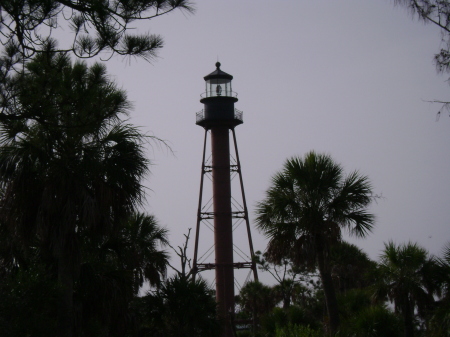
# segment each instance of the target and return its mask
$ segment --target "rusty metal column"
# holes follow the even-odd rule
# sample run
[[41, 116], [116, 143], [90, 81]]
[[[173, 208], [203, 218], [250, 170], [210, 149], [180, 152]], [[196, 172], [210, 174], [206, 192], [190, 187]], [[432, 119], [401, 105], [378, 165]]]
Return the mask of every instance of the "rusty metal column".
[[220, 313], [225, 319], [230, 313], [234, 313], [234, 279], [233, 256], [232, 221], [231, 196], [230, 159], [229, 130], [229, 126], [213, 126], [211, 130], [212, 167], [213, 185], [214, 225], [214, 230], [216, 249], [215, 248], [216, 278], [216, 296], [219, 307]]
[[248, 212], [244, 188], [242, 175], [242, 171], [240, 163], [239, 154], [237, 145], [236, 136], [234, 128], [230, 130], [232, 131], [233, 139], [235, 150], [237, 166], [237, 170], [239, 177], [240, 184], [243, 203], [244, 211], [244, 217], [246, 225], [247, 232], [250, 251], [251, 257], [252, 259], [251, 264], [251, 268], [253, 272], [254, 278], [255, 281], [259, 281], [256, 264], [255, 257], [252, 240]]
[[192, 272], [193, 280], [195, 281], [198, 271], [198, 249], [200, 230], [200, 223], [202, 219], [202, 212], [201, 212], [203, 193], [203, 187], [205, 171], [205, 162], [206, 146], [208, 131], [208, 129], [205, 129], [205, 133], [204, 140], [202, 160], [201, 175], [200, 185], [199, 200], [197, 213], [196, 232], [194, 250], [193, 267], [191, 271]]

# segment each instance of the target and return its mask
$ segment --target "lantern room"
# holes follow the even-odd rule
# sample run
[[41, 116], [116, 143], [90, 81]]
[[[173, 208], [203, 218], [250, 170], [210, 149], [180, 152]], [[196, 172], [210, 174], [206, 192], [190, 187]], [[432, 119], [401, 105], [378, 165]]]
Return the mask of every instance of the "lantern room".
[[200, 102], [204, 104], [204, 109], [196, 114], [196, 124], [208, 129], [215, 125], [215, 126], [220, 125], [232, 128], [235, 126], [243, 123], [242, 115], [242, 111], [235, 109], [234, 104], [238, 101], [236, 93], [232, 91], [231, 83], [233, 76], [225, 72], [220, 69], [221, 64], [217, 61], [215, 71], [209, 74], [204, 77], [206, 88], [205, 92], [201, 96]]
[[218, 61], [216, 64], [216, 70], [208, 75], [204, 77], [206, 87], [205, 91], [201, 96], [202, 98], [215, 97], [237, 97], [237, 94], [232, 91], [231, 81], [233, 78], [233, 76], [224, 72], [220, 68], [221, 64]]

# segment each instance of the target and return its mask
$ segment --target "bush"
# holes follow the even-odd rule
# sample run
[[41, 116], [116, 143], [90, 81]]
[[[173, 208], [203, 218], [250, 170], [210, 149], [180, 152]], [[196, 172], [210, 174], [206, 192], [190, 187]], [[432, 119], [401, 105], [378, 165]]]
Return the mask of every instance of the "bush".
[[338, 336], [347, 337], [396, 337], [402, 335], [402, 325], [400, 319], [392, 312], [382, 306], [372, 306], [355, 313], [355, 316], [346, 322], [343, 322]]
[[299, 306], [291, 306], [287, 309], [284, 309], [277, 307], [273, 309], [271, 313], [263, 316], [260, 321], [261, 325], [261, 331], [263, 335], [268, 336], [274, 336], [277, 328], [280, 329], [289, 325], [294, 326], [308, 326], [312, 329], [320, 329], [321, 323], [317, 319], [312, 316], [310, 312]]
[[282, 328], [277, 328], [276, 330], [275, 337], [323, 337], [323, 333], [320, 331], [314, 330], [309, 327], [310, 326], [292, 325], [290, 324]]
[[46, 275], [43, 267], [37, 265], [25, 270], [20, 270], [13, 275], [0, 279], [0, 335], [4, 337], [27, 336], [39, 337], [56, 335], [56, 319], [58, 312], [58, 297], [60, 290], [56, 282]]

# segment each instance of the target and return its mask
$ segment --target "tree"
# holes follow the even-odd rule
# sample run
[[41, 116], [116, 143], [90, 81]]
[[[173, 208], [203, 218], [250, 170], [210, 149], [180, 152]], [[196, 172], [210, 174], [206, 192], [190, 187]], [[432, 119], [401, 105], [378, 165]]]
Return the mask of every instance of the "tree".
[[267, 261], [267, 253], [262, 254], [259, 250], [255, 254], [256, 263], [259, 267], [262, 270], [270, 273], [277, 283], [273, 289], [275, 293], [283, 303], [283, 309], [287, 309], [291, 304], [292, 298], [298, 287], [302, 288], [301, 281], [305, 281], [305, 276], [306, 272], [295, 267], [290, 259], [286, 258], [282, 259], [280, 264]]
[[57, 52], [72, 52], [76, 57], [87, 58], [94, 57], [104, 51], [112, 54], [138, 56], [148, 60], [154, 57], [157, 50], [163, 46], [163, 39], [157, 35], [144, 34], [138, 35], [129, 33], [133, 28], [132, 23], [138, 20], [149, 20], [179, 9], [189, 12], [193, 12], [193, 6], [189, 0], [132, 0], [95, 1], [91, 0], [24, 0], [20, 1], [10, 0], [3, 0], [0, 6], [0, 42], [8, 48], [10, 53], [15, 52], [20, 54], [20, 58], [28, 58], [41, 51], [43, 47], [51, 41], [58, 31], [71, 31], [73, 38], [69, 44], [60, 48]]
[[[163, 263], [166, 259], [167, 254], [159, 249], [167, 239], [166, 230], [158, 226], [154, 217], [135, 213], [113, 237], [99, 246], [87, 238], [81, 238], [81, 262], [79, 276], [74, 283], [74, 304], [77, 321], [75, 328], [75, 335], [89, 337], [107, 336], [111, 337], [124, 336], [138, 326], [132, 306], [138, 294], [138, 285], [142, 284], [141, 277], [154, 285], [160, 284], [160, 279], [164, 276], [167, 263]], [[39, 246], [30, 247], [31, 254], [21, 260], [15, 268], [3, 270], [0, 279], [0, 326], [3, 336], [57, 336], [55, 317], [58, 315], [58, 298], [61, 288], [57, 283], [53, 265], [44, 259], [39, 252]], [[15, 254], [2, 251], [0, 257], [14, 258]]]
[[438, 296], [435, 295], [436, 301], [432, 312], [428, 318], [429, 322], [429, 330], [428, 332], [429, 336], [450, 336], [450, 242], [444, 246], [442, 253], [442, 257], [436, 258], [436, 267], [438, 268], [433, 271], [433, 279], [439, 283]]
[[141, 301], [144, 310], [142, 336], [186, 337], [194, 336], [203, 337], [218, 336], [220, 331], [220, 325], [217, 319], [216, 303], [211, 289], [209, 288], [204, 280], [198, 278], [194, 281], [177, 275], [163, 283], [156, 291], [148, 293]]
[[0, 207], [0, 221], [8, 226], [12, 241], [20, 243], [23, 249], [27, 249], [33, 240], [38, 240], [40, 249], [54, 264], [59, 282], [62, 288], [58, 320], [59, 336], [73, 336], [74, 308], [73, 300], [74, 284], [80, 269], [82, 240], [89, 240], [89, 245], [98, 245], [118, 231], [123, 223], [143, 201], [144, 191], [141, 181], [147, 172], [149, 162], [144, 156], [143, 144], [146, 138], [136, 128], [121, 121], [120, 117], [126, 114], [130, 106], [123, 91], [119, 90], [108, 80], [104, 66], [96, 64], [91, 67], [79, 62], [72, 65], [67, 54], [42, 53], [27, 65], [27, 71], [15, 79], [17, 109], [30, 110], [29, 118], [20, 120], [8, 120], [1, 123], [0, 154], [0, 187], [4, 192]]
[[374, 219], [373, 215], [367, 212], [366, 208], [372, 199], [372, 190], [368, 178], [355, 171], [344, 177], [342, 167], [333, 161], [331, 156], [309, 152], [304, 158], [294, 157], [285, 162], [283, 170], [277, 173], [272, 179], [272, 186], [267, 190], [265, 199], [257, 205], [257, 225], [269, 239], [267, 251], [269, 256], [276, 261], [286, 256], [291, 256], [297, 265], [306, 265], [312, 268], [318, 266], [326, 301], [331, 333], [335, 334], [339, 325], [339, 314], [329, 261], [329, 252], [331, 247], [341, 240], [341, 232], [345, 229], [357, 237], [364, 237], [372, 228]]
[[251, 281], [253, 282], [248, 282], [241, 288], [238, 296], [236, 296], [236, 302], [239, 306], [241, 315], [243, 314], [246, 316], [251, 318], [253, 322], [253, 333], [255, 333], [259, 328], [261, 316], [270, 313], [276, 305], [277, 301], [276, 297], [272, 288], [263, 284], [258, 281]]
[[357, 311], [351, 313], [351, 315], [341, 328], [338, 335], [344, 337], [350, 336], [367, 337], [399, 337], [402, 333], [402, 326], [401, 321], [398, 316], [384, 306], [382, 305], [376, 305], [372, 306], [368, 306], [361, 308]]
[[409, 242], [406, 244], [397, 245], [391, 241], [385, 244], [385, 247], [380, 259], [378, 270], [379, 278], [376, 287], [375, 298], [382, 298], [386, 297], [395, 304], [395, 311], [402, 314], [405, 331], [405, 337], [414, 337], [414, 323], [415, 309], [417, 308], [420, 313], [425, 311], [428, 306], [434, 302], [433, 297], [434, 293], [432, 285], [434, 276], [429, 271], [434, 263], [433, 259], [429, 257], [427, 251], [416, 244]]
[[319, 331], [312, 329], [308, 326], [296, 325], [289, 324], [289, 325], [282, 327], [278, 327], [276, 330], [275, 337], [321, 337], [322, 335], [321, 331]]
[[109, 241], [105, 243], [104, 248], [114, 252], [116, 254], [120, 269], [132, 271], [133, 275], [133, 286], [134, 294], [137, 295], [145, 280], [149, 281], [152, 286], [159, 285], [166, 274], [167, 267], [169, 264], [169, 258], [168, 253], [158, 249], [161, 247], [168, 246], [167, 229], [160, 227], [154, 216], [141, 213], [135, 213], [126, 219], [118, 234], [113, 236]]
[[47, 336], [56, 336], [57, 332], [55, 318], [58, 313], [58, 296], [60, 293], [60, 289], [46, 266], [38, 261], [34, 260], [33, 262], [28, 261], [28, 266], [23, 268], [18, 269], [0, 276], [0, 323], [1, 335], [5, 337], [26, 336], [46, 337]]
[[265, 285], [258, 281], [252, 281], [246, 283], [241, 289], [239, 294], [237, 297], [237, 302], [240, 307], [242, 311], [246, 312], [255, 317], [270, 312], [274, 308], [276, 304], [276, 300], [273, 291], [270, 287]]
[[[37, 53], [49, 53], [50, 51], [75, 56], [79, 58], [90, 58], [101, 55], [108, 59], [116, 54], [126, 56], [135, 56], [150, 61], [157, 55], [157, 51], [163, 46], [163, 40], [161, 36], [147, 33], [139, 34], [129, 32], [135, 30], [132, 22], [153, 19], [178, 9], [190, 13], [195, 12], [190, 0], [114, 0], [110, 1], [78, 0], [2, 0], [0, 7], [0, 43], [4, 47], [0, 54], [0, 121], [23, 119], [29, 117], [20, 113], [16, 107], [17, 101], [14, 91], [14, 80], [16, 72], [23, 72], [25, 64]], [[60, 45], [54, 37], [62, 32], [66, 35], [62, 40], [68, 44]], [[67, 38], [70, 30], [73, 39]]]
[[[407, 8], [413, 16], [416, 16], [425, 23], [431, 23], [440, 28], [442, 37], [441, 50], [434, 56], [434, 60], [438, 72], [450, 72], [450, 2], [447, 0], [395, 0], [395, 4], [402, 6]], [[444, 109], [450, 112], [450, 102], [446, 101], [439, 101], [433, 101], [433, 102], [442, 104], [442, 108], [438, 112], [439, 115]]]
[[79, 278], [75, 286], [75, 294], [74, 299], [76, 306], [82, 309], [76, 314], [82, 326], [78, 328], [83, 331], [84, 336], [96, 336], [100, 335], [115, 336], [124, 336], [126, 331], [136, 327], [131, 306], [138, 295], [140, 288], [146, 280], [153, 286], [160, 285], [165, 274], [168, 263], [168, 254], [160, 249], [167, 245], [167, 230], [159, 226], [154, 216], [137, 213], [131, 215], [124, 223], [120, 229], [100, 245], [94, 244], [87, 238], [85, 244], [82, 248], [82, 261]]
[[332, 272], [332, 276], [337, 290], [342, 293], [352, 289], [361, 289], [367, 287], [373, 282], [372, 275], [371, 275], [376, 268], [377, 264], [369, 258], [365, 252], [355, 245], [344, 241], [342, 241], [338, 244], [333, 246], [330, 252], [330, 263]]
[[180, 269], [178, 269], [171, 264], [168, 264], [171, 269], [176, 272], [176, 274], [179, 278], [187, 280], [192, 274], [191, 259], [188, 258], [187, 250], [191, 231], [190, 227], [187, 234], [184, 234], [185, 240], [184, 244], [181, 246], [177, 246], [177, 249], [169, 244], [169, 246], [175, 253], [179, 257], [180, 261]]

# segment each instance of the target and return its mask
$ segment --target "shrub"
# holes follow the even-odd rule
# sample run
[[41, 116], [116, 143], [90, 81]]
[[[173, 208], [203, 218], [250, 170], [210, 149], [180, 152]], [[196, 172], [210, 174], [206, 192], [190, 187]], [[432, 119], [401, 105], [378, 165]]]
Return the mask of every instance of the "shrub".
[[282, 328], [277, 328], [276, 330], [275, 337], [323, 337], [323, 333], [320, 331], [314, 330], [309, 327], [310, 326], [294, 325], [290, 324]]

